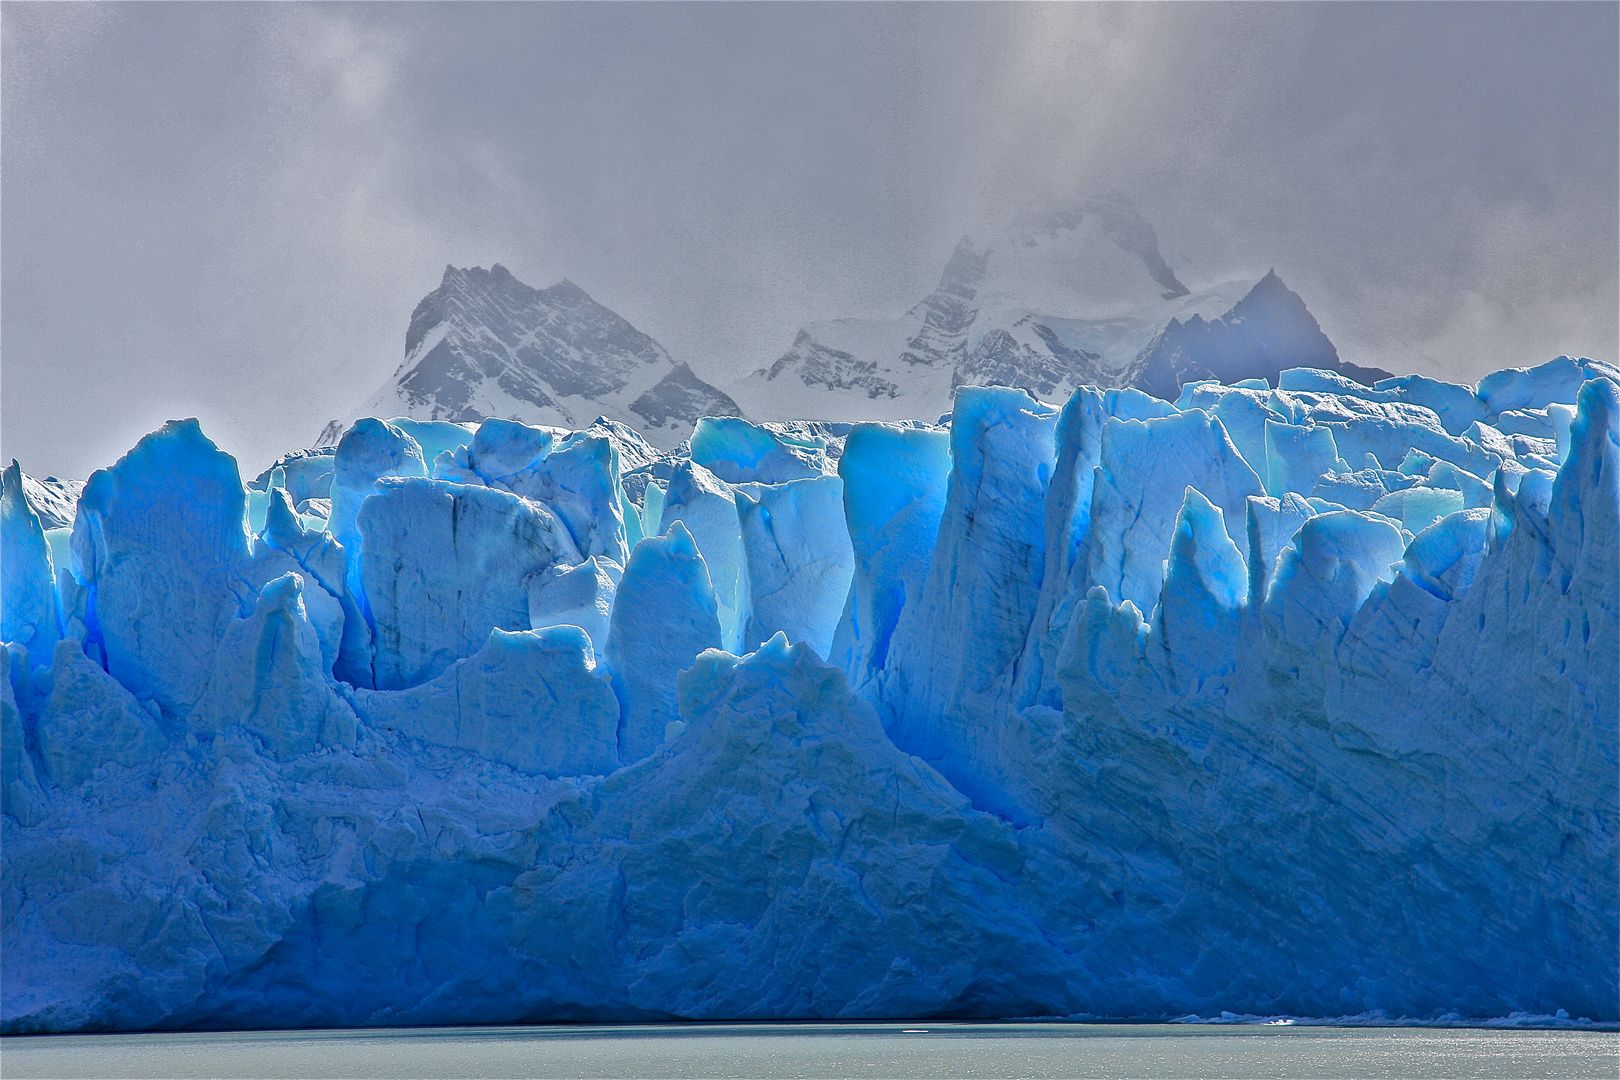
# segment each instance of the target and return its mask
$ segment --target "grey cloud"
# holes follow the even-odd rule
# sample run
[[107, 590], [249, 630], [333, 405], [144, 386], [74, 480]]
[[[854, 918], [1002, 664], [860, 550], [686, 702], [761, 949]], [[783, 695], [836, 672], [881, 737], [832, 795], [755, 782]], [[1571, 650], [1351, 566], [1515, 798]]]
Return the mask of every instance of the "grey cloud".
[[1104, 232], [1116, 246], [1140, 259], [1152, 277], [1164, 290], [1163, 297], [1169, 299], [1187, 295], [1190, 291], [1178, 278], [1161, 253], [1157, 231], [1140, 213], [1128, 197], [1118, 191], [1105, 193], [1078, 206], [1047, 205], [1021, 213], [1014, 221], [1014, 230], [1043, 231], [1053, 235], [1059, 230], [1073, 230], [1090, 214], [1096, 216]]
[[1, 452], [35, 471], [84, 476], [170, 416], [193, 415], [252, 471], [355, 404], [399, 364], [408, 315], [446, 265], [504, 265], [536, 287], [569, 277], [712, 381], [770, 362], [806, 321], [899, 313], [930, 292], [958, 236], [1005, 223], [1028, 204], [1102, 209], [1097, 192], [1119, 191], [1139, 215], [1119, 210], [1114, 231], [1168, 291], [1275, 268], [1308, 302], [1347, 360], [1462, 379], [1573, 349], [1614, 359], [1620, 273], [1616, 13], [1614, 5], [458, 5], [6, 5], [0, 8], [4, 122], [0, 312], [5, 334]]

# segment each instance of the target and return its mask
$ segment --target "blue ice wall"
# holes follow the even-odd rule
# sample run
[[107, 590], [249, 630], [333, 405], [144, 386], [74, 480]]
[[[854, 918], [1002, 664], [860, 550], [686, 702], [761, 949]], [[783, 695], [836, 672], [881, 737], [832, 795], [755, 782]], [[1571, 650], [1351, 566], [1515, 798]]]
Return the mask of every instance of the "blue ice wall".
[[1353, 387], [1329, 372], [1283, 371], [1277, 389], [1198, 383], [1173, 402], [1084, 387], [1060, 408], [1005, 388], [963, 389], [948, 426], [700, 424], [692, 456], [651, 452], [603, 425], [570, 435], [497, 420], [453, 431], [361, 421], [332, 454], [330, 501], [265, 482], [255, 533], [238, 467], [189, 420], [169, 423], [88, 481], [59, 571], [15, 467], [0, 492], [6, 675], [0, 683], [0, 1025], [6, 1032], [611, 1019], [1220, 1014], [1619, 1017], [1620, 382], [1606, 365], [1566, 358], [1459, 388], [1415, 377]]

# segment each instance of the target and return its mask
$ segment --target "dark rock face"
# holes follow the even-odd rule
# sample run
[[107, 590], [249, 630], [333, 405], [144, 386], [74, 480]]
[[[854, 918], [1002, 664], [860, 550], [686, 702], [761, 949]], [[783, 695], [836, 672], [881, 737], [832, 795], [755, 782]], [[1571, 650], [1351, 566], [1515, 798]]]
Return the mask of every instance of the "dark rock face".
[[774, 379], [787, 371], [793, 371], [807, 387], [819, 386], [831, 390], [859, 389], [865, 391], [868, 398], [895, 397], [900, 389], [898, 385], [878, 374], [876, 361], [861, 361], [849, 352], [833, 349], [815, 341], [808, 331], [800, 330], [791, 349], [774, 363], [766, 373], [766, 379]]
[[1165, 400], [1174, 400], [1187, 382], [1213, 379], [1228, 384], [1261, 377], [1275, 388], [1280, 371], [1294, 367], [1309, 367], [1335, 371], [1368, 386], [1391, 373], [1342, 362], [1335, 349], [1301, 299], [1272, 270], [1224, 317], [1208, 321], [1196, 316], [1184, 323], [1174, 319], [1140, 355], [1126, 382]]
[[1065, 388], [1080, 384], [1101, 384], [1108, 376], [1097, 365], [1099, 354], [1065, 346], [1051, 328], [1041, 323], [1031, 323], [1031, 328], [1045, 346], [1043, 350], [1020, 341], [1009, 331], [998, 329], [986, 333], [979, 342], [956, 366], [955, 383], [959, 386], [980, 386], [1003, 385], [1027, 389], [1043, 398], [1054, 396]]
[[730, 397], [697, 377], [686, 364], [682, 363], [632, 403], [629, 408], [653, 428], [673, 427], [679, 424], [689, 427], [702, 417], [742, 416], [741, 410]]
[[472, 420], [480, 417], [450, 414], [467, 412], [470, 390], [479, 381], [492, 380], [509, 396], [543, 407], [556, 407], [556, 397], [603, 397], [621, 390], [644, 369], [670, 368], [673, 363], [658, 343], [567, 280], [540, 291], [518, 281], [499, 263], [488, 270], [447, 267], [442, 285], [418, 304], [407, 333], [406, 353], [411, 356], [436, 328], [449, 324], [449, 332], [398, 380], [404, 394], [412, 404], [428, 404], [445, 411], [432, 419]]
[[[414, 419], [475, 422], [492, 415], [536, 423], [583, 428], [599, 415], [640, 427], [655, 427], [664, 442], [679, 442], [699, 415], [739, 415], [735, 402], [672, 359], [657, 342], [567, 280], [545, 289], [530, 288], [498, 263], [489, 269], [447, 267], [441, 285], [417, 304], [406, 335], [406, 358], [394, 376], [354, 415], [409, 416]], [[323, 434], [322, 441], [335, 441], [348, 424], [336, 420]]]
[[1167, 300], [1188, 295], [1190, 291], [1178, 278], [1162, 255], [1156, 230], [1122, 194], [1114, 193], [1091, 201], [1084, 208], [1099, 217], [1106, 234], [1121, 249], [1137, 256], [1163, 290], [1162, 297]]
[[964, 351], [968, 333], [979, 311], [971, 305], [983, 279], [991, 249], [976, 245], [965, 237], [960, 241], [944, 269], [939, 286], [919, 306], [923, 313], [922, 325], [900, 358], [908, 364], [937, 367], [953, 360]]

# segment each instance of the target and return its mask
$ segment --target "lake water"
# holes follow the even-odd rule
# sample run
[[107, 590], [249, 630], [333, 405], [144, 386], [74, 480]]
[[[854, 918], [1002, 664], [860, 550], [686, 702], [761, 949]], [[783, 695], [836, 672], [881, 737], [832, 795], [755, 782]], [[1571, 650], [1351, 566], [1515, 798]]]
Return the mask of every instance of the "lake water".
[[1620, 1077], [1620, 1034], [1596, 1031], [997, 1023], [911, 1024], [725, 1024], [389, 1029], [15, 1037], [0, 1040], [0, 1074], [9, 1080], [34, 1077], [121, 1078], [445, 1077], [606, 1078], [1062, 1077], [1261, 1078], [1605, 1078]]

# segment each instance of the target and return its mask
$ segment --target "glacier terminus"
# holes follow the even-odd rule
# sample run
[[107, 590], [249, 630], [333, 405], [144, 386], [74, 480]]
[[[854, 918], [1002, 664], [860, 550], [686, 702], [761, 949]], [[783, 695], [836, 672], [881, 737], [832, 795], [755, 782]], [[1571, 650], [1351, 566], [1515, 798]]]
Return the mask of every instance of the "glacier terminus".
[[[1013, 312], [970, 341], [982, 283], [968, 249], [935, 304], [887, 335], [940, 373], [1041, 351], [1054, 402], [999, 384], [956, 388], [945, 417], [753, 418], [571, 284], [537, 292], [498, 273], [452, 271], [413, 323], [410, 363], [377, 405], [251, 478], [192, 419], [168, 422], [83, 485], [4, 472], [0, 881], [4, 1032], [659, 1019], [1260, 1015], [1505, 1016], [1515, 1012], [1619, 1020], [1620, 373], [1606, 363], [1566, 356], [1463, 386], [1321, 362], [1238, 378], [1227, 362], [1261, 310], [1289, 312], [1301, 341], [1319, 332], [1275, 276], [1140, 343], [1136, 384], [1070, 327]], [[820, 384], [830, 400], [892, 402], [885, 373], [825, 332], [806, 335], [773, 377]], [[486, 334], [492, 305], [533, 315], [528, 330]], [[1165, 305], [1194, 301], [1166, 268], [1155, 281]]]

